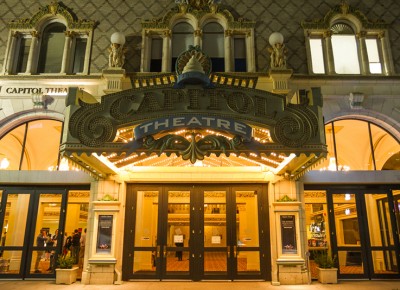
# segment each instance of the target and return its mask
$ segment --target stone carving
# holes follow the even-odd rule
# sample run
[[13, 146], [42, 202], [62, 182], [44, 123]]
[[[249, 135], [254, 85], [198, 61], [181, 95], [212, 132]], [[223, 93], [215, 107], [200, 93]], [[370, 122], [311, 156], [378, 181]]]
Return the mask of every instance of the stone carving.
[[226, 7], [220, 4], [220, 0], [176, 0], [177, 6], [173, 8], [162, 17], [142, 21], [142, 29], [148, 30], [171, 29], [170, 24], [177, 14], [192, 14], [196, 19], [201, 20], [209, 13], [218, 14], [218, 17], [227, 22], [227, 29], [237, 31], [243, 31], [250, 34], [250, 30], [255, 28], [256, 22], [242, 18], [236, 19], [228, 7]]
[[222, 1], [220, 0], [175, 0], [175, 3], [178, 4], [186, 4], [196, 9], [200, 9], [206, 6], [209, 6], [214, 4], [218, 4]]
[[275, 43], [273, 46], [268, 48], [270, 55], [271, 59], [270, 66], [273, 69], [279, 68], [282, 69], [286, 69], [286, 59], [287, 49], [283, 43]]
[[314, 112], [313, 112], [303, 105], [288, 104], [285, 116], [279, 118], [271, 134], [272, 139], [277, 142], [286, 146], [291, 147], [299, 147], [305, 144], [316, 135], [318, 126], [318, 121], [317, 117]]
[[123, 46], [117, 43], [112, 43], [108, 49], [109, 53], [109, 67], [121, 67], [124, 65], [125, 61], [125, 56], [124, 54], [126, 50], [125, 49]]
[[86, 30], [88, 31], [93, 30], [97, 23], [94, 21], [83, 19], [78, 19], [70, 12], [68, 8], [63, 6], [62, 2], [53, 1], [50, 5], [42, 6], [37, 13], [30, 18], [27, 18], [14, 20], [8, 23], [8, 28], [13, 29], [36, 29], [39, 24], [45, 19], [50, 16], [58, 15], [62, 16], [66, 21], [67, 26], [69, 29], [80, 30]]

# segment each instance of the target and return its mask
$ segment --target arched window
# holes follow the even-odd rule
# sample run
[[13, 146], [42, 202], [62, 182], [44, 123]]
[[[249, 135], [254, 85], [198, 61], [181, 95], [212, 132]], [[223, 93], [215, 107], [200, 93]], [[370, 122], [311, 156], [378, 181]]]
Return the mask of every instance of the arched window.
[[42, 40], [40, 48], [40, 52], [38, 66], [38, 73], [59, 73], [61, 70], [64, 49], [65, 35], [66, 27], [60, 23], [54, 23], [47, 25], [43, 32]]
[[53, 120], [36, 120], [27, 122], [15, 128], [10, 131], [0, 139], [0, 169], [15, 170], [54, 170], [58, 168], [59, 162], [59, 147], [61, 138], [62, 122]]
[[184, 22], [182, 22], [177, 24], [173, 27], [172, 36], [172, 66], [171, 71], [175, 71], [175, 64], [178, 57], [182, 52], [188, 50], [189, 46], [190, 45], [194, 45], [194, 34], [193, 36], [194, 31], [193, 27], [188, 23]]
[[324, 164], [316, 168], [322, 170], [342, 171], [353, 170], [400, 170], [400, 142], [382, 128], [372, 123], [360, 120], [347, 119], [347, 120], [334, 121], [325, 125], [326, 140], [328, 148], [328, 154], [327, 159]]
[[338, 74], [360, 74], [360, 66], [358, 58], [357, 46], [355, 34], [353, 30], [349, 25], [342, 23], [337, 23], [330, 28], [333, 33], [332, 38], [332, 45], [334, 61], [335, 72]]
[[225, 63], [224, 56], [225, 58], [224, 43], [224, 29], [219, 23], [215, 22], [211, 22], [206, 24], [203, 28], [203, 33], [202, 48], [203, 52], [211, 58], [212, 64], [212, 71], [217, 72], [221, 72], [225, 71]]
[[344, 2], [327, 13], [323, 19], [316, 21], [303, 21], [302, 26], [305, 30], [305, 35], [307, 40], [306, 45], [309, 57], [308, 62], [310, 73], [317, 74], [359, 74], [363, 75], [378, 74], [390, 75], [394, 73], [393, 64], [390, 52], [390, 41], [388, 37], [388, 31], [389, 25], [381, 21], [371, 21], [357, 9], [351, 7]]
[[[93, 30], [96, 24], [94, 21], [77, 19], [74, 15], [70, 13], [68, 8], [55, 1], [46, 7], [42, 7], [37, 14], [33, 15], [30, 19], [20, 19], [14, 20], [8, 23], [8, 27], [10, 32], [5, 54], [3, 69], [3, 74], [26, 74], [28, 75], [40, 73], [75, 74], [89, 74], [90, 53], [93, 36]], [[50, 11], [58, 11], [55, 14]]]

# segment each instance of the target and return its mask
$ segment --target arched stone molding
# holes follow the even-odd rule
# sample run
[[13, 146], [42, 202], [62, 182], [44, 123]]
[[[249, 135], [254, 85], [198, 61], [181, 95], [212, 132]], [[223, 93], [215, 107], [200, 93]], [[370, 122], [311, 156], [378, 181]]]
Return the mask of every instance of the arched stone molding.
[[[16, 71], [15, 65], [20, 47], [22, 38], [31, 39], [31, 44], [27, 66], [25, 74], [33, 74], [37, 73], [36, 69], [40, 48], [40, 38], [44, 29], [50, 24], [55, 23], [62, 23], [66, 28], [66, 42], [64, 51], [67, 55], [71, 56], [70, 50], [72, 50], [71, 39], [86, 38], [85, 62], [81, 74], [89, 74], [89, 65], [93, 34], [93, 31], [96, 25], [95, 21], [78, 19], [72, 12], [60, 2], [54, 1], [48, 5], [39, 7], [39, 11], [30, 18], [17, 19], [9, 22], [7, 26], [10, 30], [9, 38], [6, 50], [5, 61], [3, 68], [3, 74], [10, 74], [25, 73]], [[66, 68], [72, 60], [68, 57], [63, 57], [63, 67]], [[13, 40], [13, 36], [17, 36], [17, 40]], [[67, 73], [61, 70], [60, 73]]]
[[176, 14], [171, 17], [168, 27], [172, 30], [174, 26], [182, 22], [190, 24], [193, 28], [194, 30], [199, 29], [199, 22], [197, 18], [194, 15], [190, 14]]
[[[236, 19], [228, 8], [213, 1], [176, 1], [177, 5], [169, 11], [163, 17], [142, 21], [142, 35], [143, 39], [142, 50], [141, 71], [146, 72], [150, 71], [151, 52], [151, 43], [152, 37], [163, 35], [163, 31], [167, 30], [172, 31], [174, 26], [178, 23], [182, 22], [186, 22], [193, 26], [195, 37], [194, 45], [202, 45], [201, 37], [202, 27], [208, 23], [213, 22], [219, 23], [223, 28], [225, 33], [225, 37], [229, 38], [225, 43], [229, 45], [235, 36], [245, 36], [246, 44], [247, 72], [255, 72], [255, 48], [254, 33], [255, 21], [250, 21], [243, 18]], [[230, 71], [233, 66], [232, 52], [232, 47], [225, 47], [226, 70]], [[163, 54], [163, 63], [169, 63], [165, 58], [171, 59], [171, 51]], [[166, 69], [162, 72], [168, 72]]]
[[353, 23], [358, 30], [358, 32], [362, 30], [372, 30], [370, 31], [386, 30], [389, 26], [383, 20], [373, 21], [369, 20], [362, 12], [353, 7], [349, 5], [344, 1], [341, 4], [337, 5], [328, 12], [323, 19], [315, 19], [311, 21], [303, 21], [301, 26], [305, 29], [319, 30], [323, 31], [328, 30], [331, 26], [333, 24], [339, 20], [343, 20], [345, 19]]
[[352, 111], [341, 111], [333, 115], [325, 115], [325, 124], [335, 121], [349, 119], [353, 119], [365, 121], [372, 123], [384, 129], [388, 132], [400, 143], [400, 122], [396, 121], [396, 120], [381, 113], [368, 110], [361, 110], [356, 112]]
[[63, 112], [59, 112], [50, 110], [44, 110], [40, 111], [36, 110], [28, 110], [24, 111], [21, 111], [10, 116], [0, 121], [0, 139], [10, 131], [15, 128], [26, 122], [30, 121], [39, 120], [54, 120], [58, 121], [63, 122], [65, 117]]

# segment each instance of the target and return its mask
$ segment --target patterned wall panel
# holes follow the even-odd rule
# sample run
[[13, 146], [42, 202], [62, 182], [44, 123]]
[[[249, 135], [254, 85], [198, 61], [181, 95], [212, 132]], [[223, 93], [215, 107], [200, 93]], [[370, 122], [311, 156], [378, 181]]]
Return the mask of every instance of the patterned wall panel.
[[[340, 3], [340, 0], [311, 1], [307, 0], [221, 0], [222, 4], [228, 6], [236, 17], [242, 17], [256, 21], [256, 59], [257, 71], [267, 71], [269, 63], [269, 55], [267, 51], [269, 34], [277, 30], [284, 35], [286, 45], [288, 49], [288, 66], [294, 69], [295, 73], [307, 73], [306, 55], [303, 31], [300, 25], [301, 21], [322, 18], [331, 8]], [[161, 16], [175, 5], [173, 0], [65, 0], [61, 2], [73, 11], [79, 19], [86, 19], [98, 21], [98, 25], [95, 30], [91, 64], [91, 73], [97, 73], [108, 66], [108, 56], [107, 49], [110, 43], [110, 37], [113, 32], [120, 31], [126, 35], [128, 48], [127, 55], [127, 61], [125, 67], [128, 72], [139, 71], [140, 61], [141, 21]], [[347, 3], [354, 7], [358, 7], [371, 21], [382, 19], [391, 24], [390, 35], [393, 56], [396, 72], [400, 72], [400, 0], [348, 0]], [[8, 35], [7, 23], [12, 20], [20, 18], [28, 18], [37, 12], [40, 6], [50, 4], [50, 0], [33, 1], [29, 0], [1, 0], [0, 5], [0, 70], [2, 68]]]

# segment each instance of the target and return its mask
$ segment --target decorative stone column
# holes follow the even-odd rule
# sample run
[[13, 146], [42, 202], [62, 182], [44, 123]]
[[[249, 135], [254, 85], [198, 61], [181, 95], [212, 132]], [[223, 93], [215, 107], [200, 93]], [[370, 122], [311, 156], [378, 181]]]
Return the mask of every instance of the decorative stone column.
[[225, 42], [224, 46], [225, 50], [225, 72], [231, 72], [233, 68], [233, 64], [232, 45], [232, 39], [233, 31], [231, 30], [225, 30]]
[[65, 39], [63, 55], [60, 74], [66, 74], [66, 70], [67, 71], [70, 58], [71, 45], [72, 39], [74, 33], [70, 31], [65, 31]]
[[15, 57], [16, 46], [20, 33], [18, 32], [14, 32], [12, 33], [11, 44], [9, 50], [6, 54], [8, 56], [6, 60], [5, 61], [7, 62], [5, 68], [5, 74], [12, 74], [13, 72], [13, 61]]
[[292, 73], [293, 75], [293, 70], [291, 69], [271, 69], [270, 68], [269, 73], [270, 80], [272, 80], [273, 86], [272, 92], [278, 94], [288, 94], [290, 91], [288, 84], [289, 78], [290, 80]]
[[145, 30], [142, 35], [143, 41], [142, 40], [141, 55], [141, 72], [149, 72], [150, 70], [151, 52], [151, 48], [149, 44], [151, 35], [149, 31], [147, 30]]
[[380, 41], [381, 48], [382, 54], [383, 59], [381, 63], [382, 63], [382, 69], [384, 74], [387, 75], [391, 75], [393, 72], [388, 51], [387, 41], [385, 36], [385, 32], [383, 31], [380, 33], [379, 33], [378, 37]]
[[309, 280], [306, 264], [305, 256], [304, 233], [303, 229], [304, 223], [304, 219], [302, 211], [302, 203], [298, 197], [298, 187], [295, 181], [284, 179], [278, 179], [271, 184], [271, 193], [270, 197], [271, 201], [270, 205], [273, 211], [270, 223], [271, 227], [272, 263], [272, 285], [292, 285], [307, 284]]
[[[113, 180], [106, 180], [92, 182], [91, 187], [90, 214], [88, 218], [87, 237], [81, 283], [84, 284], [121, 284], [122, 247], [123, 228], [120, 224], [122, 220], [120, 194], [121, 187], [119, 183]], [[100, 234], [107, 237], [104, 241], [98, 239]]]
[[366, 31], [361, 31], [361, 32], [357, 34], [360, 50], [360, 56], [361, 61], [360, 65], [361, 69], [361, 73], [362, 75], [366, 75], [370, 74], [369, 66], [369, 62], [366, 44], [366, 39], [365, 41], [366, 35]]
[[172, 34], [171, 30], [167, 29], [168, 30], [164, 30], [163, 35], [163, 45], [162, 64], [162, 72], [167, 72], [171, 71], [171, 40]]
[[127, 89], [124, 86], [126, 76], [125, 75], [125, 69], [119, 68], [107, 68], [109, 69], [105, 69], [102, 71], [102, 75], [106, 82], [106, 89], [103, 90], [105, 94], [108, 94], [113, 93]]
[[247, 67], [247, 72], [254, 72], [256, 71], [255, 60], [255, 48], [254, 29], [250, 29], [252, 30], [247, 31], [246, 36], [246, 47]]
[[332, 40], [331, 38], [333, 33], [329, 30], [326, 30], [323, 35], [325, 42], [324, 48], [325, 56], [327, 61], [325, 64], [325, 70], [326, 70], [328, 74], [335, 74], [334, 61], [332, 44]]
[[39, 35], [40, 34], [36, 31], [31, 31], [32, 39], [28, 57], [26, 72], [24, 73], [29, 74], [31, 74], [35, 72], [36, 66], [34, 63], [37, 57], [36, 54], [37, 46]]
[[103, 70], [103, 77], [106, 81], [106, 89], [103, 91], [107, 94], [114, 93], [126, 89], [128, 89], [127, 85], [127, 79], [125, 76], [125, 69], [122, 68], [125, 62], [125, 51], [124, 45], [126, 41], [125, 37], [121, 32], [116, 32], [111, 35], [111, 44], [108, 50], [109, 52], [109, 65], [108, 69]]

